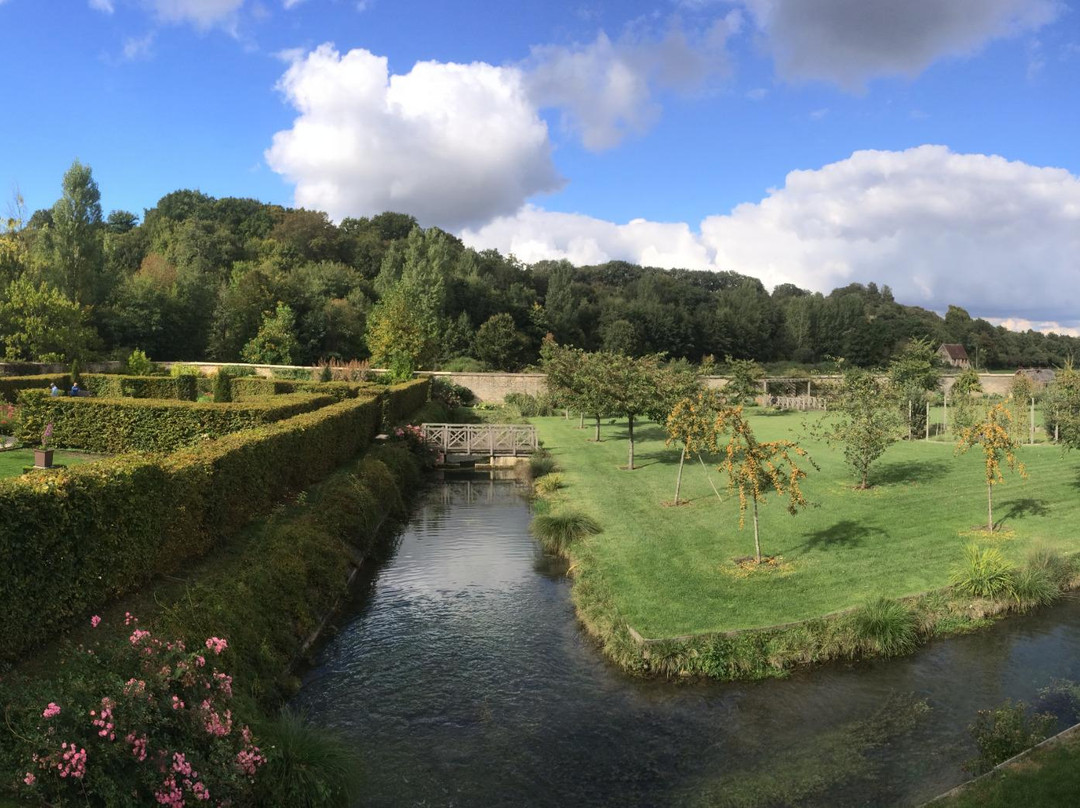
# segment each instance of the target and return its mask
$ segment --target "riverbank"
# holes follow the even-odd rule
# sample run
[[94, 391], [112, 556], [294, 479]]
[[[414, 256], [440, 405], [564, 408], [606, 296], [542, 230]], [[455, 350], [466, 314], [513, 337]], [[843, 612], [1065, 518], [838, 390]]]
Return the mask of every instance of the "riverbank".
[[[911, 642], [893, 648], [859, 622], [868, 603], [882, 597], [902, 600], [901, 619], [915, 642], [978, 628], [1002, 613], [1034, 605], [1026, 601], [970, 599], [948, 590], [950, 572], [962, 563], [964, 545], [974, 542], [994, 547], [1019, 564], [1035, 549], [1059, 558], [1080, 549], [1070, 527], [1080, 513], [1075, 491], [1080, 462], [1048, 446], [1021, 449], [1029, 479], [1010, 478], [995, 490], [995, 519], [1002, 523], [993, 535], [980, 530], [987, 499], [980, 458], [973, 454], [956, 458], [947, 446], [916, 441], [892, 446], [872, 472], [870, 491], [857, 491], [839, 452], [814, 441], [799, 439], [821, 468], [805, 479], [803, 489], [813, 506], [792, 518], [775, 501], [761, 508], [762, 548], [775, 561], [761, 568], [735, 562], [753, 552], [753, 529], [738, 530], [738, 502], [713, 471], [718, 498], [699, 462], [686, 465], [681, 506], [671, 508], [679, 453], [664, 446], [662, 430], [653, 424], [637, 427], [639, 469], [625, 471], [626, 422], [605, 425], [603, 442], [589, 443], [575, 420], [535, 418], [541, 440], [560, 466], [565, 487], [552, 498], [552, 509], [575, 508], [597, 520], [604, 532], [576, 543], [570, 552], [575, 576], [574, 599], [582, 621], [616, 662], [632, 671], [737, 678], [781, 675], [795, 665], [910, 650]], [[755, 414], [751, 420], [760, 440], [797, 438], [804, 415]]]

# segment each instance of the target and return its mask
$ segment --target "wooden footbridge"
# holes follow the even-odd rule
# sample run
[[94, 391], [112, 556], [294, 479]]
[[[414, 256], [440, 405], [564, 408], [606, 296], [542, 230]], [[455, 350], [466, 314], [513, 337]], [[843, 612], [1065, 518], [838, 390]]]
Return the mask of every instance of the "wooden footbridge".
[[535, 427], [531, 425], [511, 424], [463, 424], [425, 423], [421, 425], [424, 440], [434, 449], [444, 455], [456, 455], [502, 457], [526, 456], [537, 450], [538, 445]]

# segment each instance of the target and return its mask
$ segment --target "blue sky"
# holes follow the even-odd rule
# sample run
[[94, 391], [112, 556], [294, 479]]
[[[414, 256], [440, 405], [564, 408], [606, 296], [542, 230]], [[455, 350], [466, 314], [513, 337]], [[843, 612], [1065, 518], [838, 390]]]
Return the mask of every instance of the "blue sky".
[[0, 49], [9, 68], [3, 92], [0, 187], [6, 200], [17, 184], [31, 210], [53, 204], [64, 171], [76, 157], [92, 166], [106, 207], [141, 211], [178, 187], [327, 210], [334, 219], [395, 208], [527, 261], [558, 256], [581, 262], [618, 258], [663, 266], [727, 269], [824, 291], [850, 281], [890, 283], [901, 300], [941, 310], [950, 302], [1011, 325], [1075, 330], [1080, 322], [1080, 10], [1072, 0], [681, 0], [613, 2], [440, 2], [372, 0], [0, 0]]

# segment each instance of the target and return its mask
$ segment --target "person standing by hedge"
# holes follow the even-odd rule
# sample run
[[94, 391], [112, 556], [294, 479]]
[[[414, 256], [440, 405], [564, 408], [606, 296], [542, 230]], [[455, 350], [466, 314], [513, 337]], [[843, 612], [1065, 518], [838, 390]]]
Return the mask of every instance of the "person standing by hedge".
[[70, 392], [70, 397], [78, 397], [80, 394], [80, 390], [79, 386], [76, 381], [72, 386]]
[[59, 397], [59, 389], [55, 383], [52, 383], [50, 389], [50, 395], [53, 397]]

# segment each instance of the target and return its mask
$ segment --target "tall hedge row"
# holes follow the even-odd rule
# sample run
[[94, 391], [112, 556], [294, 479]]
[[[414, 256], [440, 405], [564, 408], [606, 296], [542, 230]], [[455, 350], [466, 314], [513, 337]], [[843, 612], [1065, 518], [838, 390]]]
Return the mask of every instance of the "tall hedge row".
[[387, 389], [383, 386], [369, 383], [336, 381], [326, 382], [297, 381], [257, 377], [240, 377], [231, 379], [231, 387], [234, 400], [239, 400], [291, 393], [316, 393], [332, 395], [339, 400], [356, 397], [360, 395], [373, 395]]
[[38, 390], [49, 391], [51, 384], [55, 384], [66, 392], [71, 385], [71, 377], [67, 374], [47, 374], [43, 375], [19, 376], [0, 377], [0, 400], [10, 403], [16, 403], [20, 391], [27, 390]]
[[104, 374], [82, 374], [83, 386], [96, 397], [111, 398], [171, 399], [189, 401], [195, 401], [198, 394], [198, 379], [194, 376], [178, 376], [174, 377], [154, 376], [131, 376]]
[[106, 453], [138, 451], [169, 451], [209, 438], [214, 438], [319, 409], [335, 402], [333, 397], [298, 394], [231, 404], [205, 404], [186, 401], [157, 399], [51, 397], [47, 391], [29, 390], [20, 393], [21, 414], [17, 436], [26, 443], [38, 443], [48, 423], [53, 423], [52, 445]]
[[0, 623], [0, 658], [14, 659], [22, 650], [39, 643], [71, 617], [85, 617], [112, 598], [135, 589], [157, 574], [175, 572], [187, 561], [205, 554], [217, 541], [234, 534], [253, 517], [267, 512], [287, 494], [312, 484], [365, 448], [380, 428], [381, 404], [375, 399], [352, 399], [312, 412], [205, 443], [164, 457], [126, 455], [50, 473], [37, 472], [0, 482], [0, 600], [6, 613]]
[[404, 422], [430, 399], [431, 380], [429, 376], [421, 379], [417, 379], [384, 388], [383, 428]]

